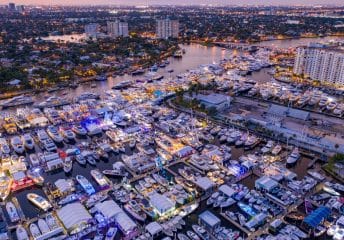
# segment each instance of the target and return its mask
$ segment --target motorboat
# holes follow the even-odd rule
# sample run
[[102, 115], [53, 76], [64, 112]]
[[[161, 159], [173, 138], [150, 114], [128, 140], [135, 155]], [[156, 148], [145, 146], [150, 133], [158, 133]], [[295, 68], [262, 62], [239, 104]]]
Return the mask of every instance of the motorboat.
[[287, 163], [289, 164], [293, 164], [297, 162], [299, 160], [300, 156], [300, 155], [299, 151], [297, 147], [295, 147], [292, 152], [287, 159]]
[[8, 201], [6, 204], [6, 210], [10, 219], [11, 222], [13, 223], [19, 221], [20, 219], [18, 212], [15, 206], [12, 201]]
[[337, 103], [333, 101], [331, 103], [330, 101], [326, 107], [327, 110], [332, 111], [337, 107]]
[[41, 232], [37, 225], [35, 223], [31, 223], [29, 227], [30, 232], [33, 238], [35, 239], [40, 236], [41, 236]]
[[94, 158], [90, 155], [89, 155], [85, 157], [87, 162], [91, 165], [95, 166], [96, 164], [96, 162]]
[[110, 227], [107, 232], [105, 238], [105, 240], [113, 240], [115, 237], [117, 233], [118, 229], [114, 227]]
[[87, 134], [87, 130], [80, 125], [75, 125], [72, 127], [72, 131], [77, 134], [81, 136], [85, 136]]
[[100, 170], [96, 169], [92, 169], [90, 172], [91, 175], [94, 179], [100, 186], [101, 187], [105, 187], [110, 185], [109, 181], [107, 179]]
[[37, 207], [44, 211], [47, 211], [52, 208], [52, 206], [49, 202], [48, 200], [37, 194], [33, 193], [29, 193], [28, 195], [27, 193], [27, 199], [31, 202]]
[[42, 234], [46, 234], [46, 233], [50, 232], [50, 229], [48, 225], [44, 219], [40, 218], [37, 223], [40, 230]]
[[16, 229], [16, 236], [18, 240], [28, 240], [30, 239], [28, 234], [26, 230], [22, 225], [18, 225]]
[[136, 141], [135, 140], [131, 140], [129, 143], [129, 147], [132, 148], [134, 148], [136, 144]]
[[2, 153], [5, 154], [10, 154], [11, 150], [10, 147], [9, 147], [7, 142], [5, 138], [0, 138], [0, 148]]
[[251, 206], [250, 206], [242, 202], [238, 202], [237, 204], [240, 209], [247, 214], [252, 217], [258, 214], [257, 213]]
[[22, 141], [24, 145], [25, 148], [29, 150], [35, 149], [34, 148], [35, 144], [33, 139], [29, 133], [25, 134], [22, 137]]
[[89, 195], [91, 195], [95, 193], [95, 190], [91, 183], [83, 176], [82, 175], [78, 175], [77, 174], [76, 179], [80, 185], [81, 185], [85, 192]]
[[186, 233], [188, 237], [192, 240], [201, 240], [199, 236], [194, 232], [190, 230], [189, 229]]
[[237, 201], [233, 200], [235, 199], [229, 198], [227, 199], [221, 203], [220, 204], [220, 208], [224, 208], [228, 207], [232, 205]]
[[112, 176], [117, 176], [121, 177], [126, 175], [126, 173], [121, 170], [116, 169], [112, 169], [110, 170], [104, 170], [101, 172], [105, 175]]
[[20, 137], [18, 136], [16, 136], [11, 138], [11, 145], [16, 153], [21, 154], [23, 153], [25, 149], [24, 148], [23, 143]]
[[71, 158], [69, 157], [65, 158], [65, 159], [63, 163], [63, 168], [65, 173], [70, 173], [72, 169], [73, 163]]
[[50, 125], [52, 126], [48, 126], [47, 131], [48, 134], [55, 142], [60, 143], [63, 141], [63, 138], [58, 131], [58, 129], [54, 126]]

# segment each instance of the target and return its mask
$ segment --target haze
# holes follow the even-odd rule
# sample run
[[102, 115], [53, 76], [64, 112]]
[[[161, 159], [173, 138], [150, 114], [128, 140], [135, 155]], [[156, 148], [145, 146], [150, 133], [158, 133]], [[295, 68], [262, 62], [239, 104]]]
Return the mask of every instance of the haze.
[[39, 5], [98, 5], [103, 4], [112, 5], [116, 4], [125, 5], [136, 5], [140, 4], [151, 5], [163, 5], [167, 4], [182, 5], [217, 4], [226, 5], [250, 5], [254, 4], [265, 5], [315, 5], [323, 4], [330, 5], [344, 5], [343, 0], [287, 0], [289, 1], [283, 0], [224, 0], [173, 0], [175, 1], [167, 0], [0, 0], [0, 4], [8, 4], [9, 2], [13, 2], [17, 4], [21, 4], [28, 5], [32, 4]]

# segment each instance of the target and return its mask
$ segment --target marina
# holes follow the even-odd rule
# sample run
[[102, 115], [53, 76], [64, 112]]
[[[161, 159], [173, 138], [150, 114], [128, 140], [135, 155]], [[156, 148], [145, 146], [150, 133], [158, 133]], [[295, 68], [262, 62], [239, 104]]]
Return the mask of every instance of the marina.
[[[180, 51], [156, 68], [141, 70], [130, 75], [100, 78], [96, 82], [80, 84], [59, 98], [63, 89], [49, 90], [56, 98], [45, 99], [46, 92], [32, 97], [35, 104], [31, 106], [3, 109], [3, 133], [0, 141], [1, 161], [0, 196], [4, 203], [2, 207], [9, 234], [13, 239], [179, 239], [266, 239], [274, 233], [267, 230], [273, 228], [277, 236], [293, 239], [312, 239], [310, 233], [312, 228], [306, 219], [315, 211], [329, 211], [333, 219], [340, 218], [343, 207], [342, 196], [344, 189], [342, 183], [327, 175], [321, 168], [321, 161], [311, 147], [304, 147], [301, 140], [281, 137], [273, 134], [269, 136], [248, 127], [230, 117], [242, 118], [251, 114], [260, 115], [259, 108], [246, 110], [253, 96], [264, 98], [273, 94], [266, 90], [287, 88], [287, 84], [282, 86], [272, 80], [268, 72], [272, 67], [269, 57], [270, 52], [263, 48], [254, 53], [191, 44], [180, 46], [185, 52]], [[217, 87], [196, 95], [200, 104], [220, 105], [217, 116], [177, 105], [178, 89], [189, 89], [196, 81], [204, 85], [216, 82]], [[290, 101], [303, 103], [311, 100], [317, 90], [294, 99], [294, 88], [289, 85]], [[343, 116], [332, 116], [337, 106], [332, 106], [324, 100], [329, 115], [339, 124]], [[301, 225], [288, 220], [287, 216], [295, 217], [300, 214], [304, 220]], [[271, 113], [269, 120], [278, 122], [277, 112]], [[318, 231], [319, 239], [326, 239], [328, 233]], [[324, 228], [330, 222], [329, 218], [318, 224]], [[20, 127], [19, 120], [27, 124], [26, 129]], [[193, 92], [183, 94], [186, 100]], [[342, 146], [338, 146], [337, 151], [342, 151]]]

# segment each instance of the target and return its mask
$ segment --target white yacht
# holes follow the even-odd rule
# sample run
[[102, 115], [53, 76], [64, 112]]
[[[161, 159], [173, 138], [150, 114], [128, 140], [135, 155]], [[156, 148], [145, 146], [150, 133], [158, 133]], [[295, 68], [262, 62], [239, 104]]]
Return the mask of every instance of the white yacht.
[[47, 131], [48, 134], [55, 142], [60, 143], [63, 141], [63, 137], [59, 134], [58, 129], [54, 126], [50, 125], [52, 126], [48, 126]]
[[19, 136], [15, 136], [11, 138], [11, 145], [16, 153], [21, 154], [23, 153], [25, 149], [24, 148], [23, 143], [20, 137]]
[[25, 133], [22, 137], [22, 140], [26, 149], [30, 150], [34, 149], [35, 144], [33, 139], [31, 135], [28, 132], [26, 135]]
[[34, 193], [28, 193], [27, 196], [28, 200], [34, 204], [37, 207], [44, 211], [48, 211], [52, 206], [48, 201], [48, 200]]
[[40, 230], [42, 234], [44, 234], [50, 232], [50, 229], [48, 225], [44, 219], [39, 219], [37, 223]]
[[272, 149], [271, 153], [274, 155], [277, 155], [281, 152], [282, 148], [282, 146], [278, 144]]
[[75, 125], [72, 127], [72, 131], [77, 134], [83, 136], [85, 136], [87, 133], [86, 129], [84, 128], [80, 125]]
[[16, 222], [20, 220], [20, 218], [17, 210], [14, 204], [12, 204], [14, 203], [10, 201], [6, 203], [6, 210], [10, 219], [11, 222]]
[[299, 160], [300, 156], [300, 155], [299, 151], [297, 147], [295, 147], [292, 152], [287, 159], [287, 163], [289, 164], [293, 164], [297, 162]]

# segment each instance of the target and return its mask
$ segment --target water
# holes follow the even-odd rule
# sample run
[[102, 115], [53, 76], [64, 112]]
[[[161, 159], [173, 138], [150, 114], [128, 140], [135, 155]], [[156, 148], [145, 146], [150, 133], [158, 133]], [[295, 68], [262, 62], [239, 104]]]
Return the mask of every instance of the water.
[[309, 38], [289, 39], [279, 40], [265, 41], [258, 43], [257, 43], [253, 45], [260, 46], [264, 46], [276, 48], [291, 48], [304, 45], [307, 45], [311, 43], [318, 43], [318, 42], [322, 43], [326, 43], [330, 41], [336, 41], [340, 40], [344, 41], [344, 37], [329, 36], [327, 37]]

